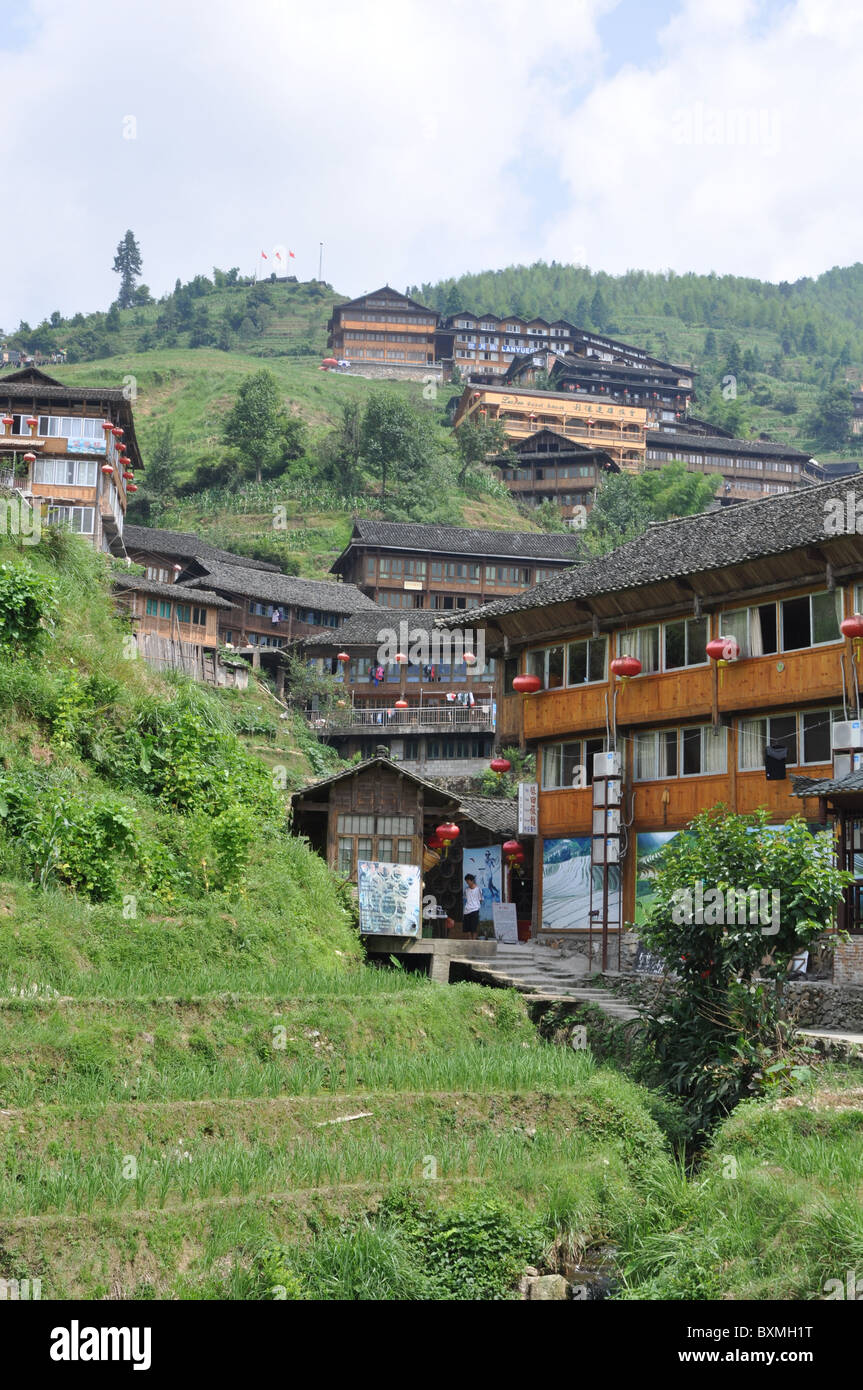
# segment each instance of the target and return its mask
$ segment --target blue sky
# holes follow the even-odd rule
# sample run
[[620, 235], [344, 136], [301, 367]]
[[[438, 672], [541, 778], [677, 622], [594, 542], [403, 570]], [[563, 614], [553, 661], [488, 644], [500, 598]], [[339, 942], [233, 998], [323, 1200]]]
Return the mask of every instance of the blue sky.
[[31, 193], [0, 226], [0, 329], [60, 312], [108, 307], [117, 290], [111, 267], [115, 246], [129, 226], [141, 242], [145, 280], [156, 294], [212, 266], [261, 266], [260, 250], [293, 249], [300, 278], [316, 275], [319, 240], [325, 242], [324, 276], [350, 295], [386, 282], [400, 286], [533, 259], [575, 260], [616, 274], [633, 267], [794, 279], [858, 260], [863, 234], [854, 152], [861, 147], [859, 73], [863, 49], [863, 8], [840, 0], [472, 0], [329, 0], [312, 7], [304, 0], [94, 0], [0, 0], [4, 87], [0, 158], [20, 191], [33, 169]]

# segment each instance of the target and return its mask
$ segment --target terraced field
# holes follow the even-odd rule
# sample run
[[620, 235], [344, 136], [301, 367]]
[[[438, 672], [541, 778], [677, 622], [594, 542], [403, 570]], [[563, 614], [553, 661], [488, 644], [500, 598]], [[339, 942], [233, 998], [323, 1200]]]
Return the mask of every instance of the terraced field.
[[308, 1239], [320, 1223], [370, 1212], [393, 1186], [433, 1191], [435, 1199], [485, 1191], [547, 1206], [550, 1196], [582, 1212], [587, 1244], [610, 1184], [628, 1187], [645, 1162], [663, 1162], [664, 1141], [631, 1084], [580, 1054], [539, 1041], [517, 996], [472, 985], [441, 987], [361, 967], [322, 994], [274, 998], [263, 994], [6, 1000], [0, 1011], [0, 1208], [4, 1213], [2, 1253], [5, 1277], [42, 1278], [42, 1298], [243, 1296], [250, 1265], [263, 1241]]

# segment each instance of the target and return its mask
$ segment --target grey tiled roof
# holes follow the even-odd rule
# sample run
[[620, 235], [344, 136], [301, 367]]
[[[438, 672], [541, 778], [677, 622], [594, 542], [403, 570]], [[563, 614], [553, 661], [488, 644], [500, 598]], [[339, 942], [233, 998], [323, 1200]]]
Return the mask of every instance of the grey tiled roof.
[[377, 610], [377, 606], [353, 584], [313, 580], [234, 565], [227, 565], [198, 557], [208, 570], [205, 576], [183, 582], [183, 588], [210, 588], [228, 594], [235, 594], [265, 602], [320, 609], [338, 613], [349, 614], [365, 609]]
[[[829, 499], [844, 499], [848, 490], [863, 499], [863, 473], [856, 476], [805, 487], [788, 493], [714, 509], [693, 516], [652, 524], [642, 536], [599, 558], [563, 572], [523, 593], [494, 601], [470, 613], [473, 624], [516, 611], [530, 610], [600, 594], [636, 589], [641, 586], [722, 568], [767, 556], [823, 543], [831, 537], [825, 526], [825, 509]], [[456, 615], [446, 615], [438, 619], [441, 626], [452, 626]]]
[[[383, 633], [392, 629], [398, 634], [402, 620], [407, 622], [409, 633], [416, 628], [429, 633], [434, 630], [439, 612], [432, 610], [407, 610], [373, 605], [354, 613], [341, 628], [319, 633], [305, 640], [310, 647], [331, 646], [335, 650], [349, 649], [353, 646], [378, 646], [384, 639]], [[346, 585], [342, 587], [351, 589], [355, 586]], [[466, 617], [466, 613], [462, 611], [462, 617]]]
[[394, 523], [357, 519], [354, 523], [352, 542], [378, 547], [436, 553], [554, 561], [575, 561], [580, 547], [575, 533], [511, 532], [419, 523]]
[[799, 797], [808, 796], [827, 796], [846, 793], [854, 793], [863, 792], [863, 770], [852, 773], [844, 779], [813, 779], [801, 776], [792, 776], [792, 794]]
[[191, 533], [127, 524], [124, 529], [124, 539], [127, 551], [135, 550], [168, 556], [175, 555], [187, 559], [209, 559], [227, 564], [271, 571], [279, 573], [278, 566], [229, 552], [213, 546]]
[[210, 591], [196, 588], [194, 594], [190, 594], [186, 585], [163, 583], [134, 575], [116, 574], [111, 577], [114, 588], [132, 592], [139, 592], [173, 599], [178, 601], [197, 602], [221, 609], [231, 609], [232, 604]]
[[460, 808], [473, 820], [485, 828], [495, 833], [507, 836], [515, 836], [517, 832], [518, 816], [517, 800], [503, 797], [483, 797], [459, 796]]
[[647, 446], [678, 447], [688, 449], [699, 448], [721, 452], [781, 458], [807, 463], [810, 456], [788, 445], [759, 439], [745, 439], [729, 436], [709, 435], [657, 430], [647, 430], [646, 435]]

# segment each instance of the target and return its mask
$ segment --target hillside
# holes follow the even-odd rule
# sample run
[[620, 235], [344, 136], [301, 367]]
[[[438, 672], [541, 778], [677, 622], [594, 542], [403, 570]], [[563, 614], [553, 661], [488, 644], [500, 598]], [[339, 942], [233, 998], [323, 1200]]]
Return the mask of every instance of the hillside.
[[[806, 449], [816, 447], [808, 419], [820, 393], [833, 384], [863, 382], [863, 265], [835, 268], [818, 277], [778, 285], [742, 277], [632, 271], [618, 277], [572, 265], [538, 263], [464, 275], [454, 280], [413, 285], [407, 291], [445, 314], [460, 308], [567, 318], [581, 326], [627, 340], [663, 358], [692, 364], [698, 372], [699, 412], [745, 433], [764, 433]], [[10, 346], [48, 353], [63, 348], [72, 364], [92, 363], [114, 379], [135, 368], [150, 402], [144, 416], [162, 406], [177, 408], [176, 423], [188, 437], [190, 468], [204, 457], [225, 394], [240, 375], [266, 362], [276, 372], [296, 410], [314, 429], [330, 421], [338, 402], [353, 391], [363, 396], [371, 383], [332, 386], [317, 369], [326, 344], [326, 323], [333, 305], [347, 297], [318, 282], [229, 282], [233, 272], [216, 271], [212, 277], [200, 275], [153, 303], [145, 286], [138, 287], [145, 301], [128, 309], [52, 318], [34, 327], [25, 324], [4, 337]], [[721, 382], [730, 373], [736, 378], [737, 399], [732, 411], [721, 393]], [[820, 442], [817, 456], [828, 458], [855, 452], [855, 441], [837, 449]], [[417, 399], [420, 389], [397, 387]]]

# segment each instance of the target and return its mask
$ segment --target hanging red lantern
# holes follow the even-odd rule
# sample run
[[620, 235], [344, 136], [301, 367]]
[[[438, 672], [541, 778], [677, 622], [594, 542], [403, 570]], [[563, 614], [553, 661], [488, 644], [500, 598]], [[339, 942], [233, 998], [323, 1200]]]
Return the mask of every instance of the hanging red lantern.
[[116, 426], [112, 426], [111, 431], [112, 435], [117, 439], [121, 439], [124, 434], [124, 430], [121, 428]]
[[409, 708], [407, 700], [400, 699], [395, 702], [395, 709], [405, 709]]
[[445, 822], [436, 827], [435, 834], [439, 839], [443, 847], [444, 854], [446, 854], [451, 844], [455, 842], [461, 833], [459, 828], [454, 822]]
[[857, 642], [863, 639], [863, 615], [855, 614], [841, 621], [840, 629], [845, 637]]
[[23, 455], [23, 461], [29, 465], [36, 461], [36, 456], [33, 452], [28, 452]]
[[10, 415], [4, 415], [2, 418], [2, 422], [7, 428], [11, 427], [14, 423], [14, 417]]
[[404, 665], [408, 663], [408, 656], [402, 653], [397, 653], [394, 659], [396, 663], [400, 665]]
[[509, 772], [511, 768], [511, 763], [509, 759], [500, 756], [492, 759], [490, 763], [490, 769], [500, 777], [505, 773]]
[[738, 660], [740, 653], [740, 645], [734, 637], [724, 637], [720, 636], [711, 640], [706, 646], [706, 654], [712, 661], [716, 661], [718, 666], [725, 666], [730, 661]]
[[104, 432], [109, 432], [113, 431], [113, 425], [111, 421], [104, 421], [102, 424], [102, 428]]
[[31, 416], [26, 418], [26, 422], [28, 426], [33, 427], [37, 427], [39, 422], [37, 417]]
[[350, 655], [346, 652], [339, 652], [336, 658], [338, 662], [343, 663], [348, 663], [350, 660]]
[[117, 452], [124, 456], [127, 452], [127, 446], [121, 442], [117, 444]]
[[610, 668], [612, 675], [617, 676], [624, 684], [631, 678], [640, 674], [642, 670], [642, 663], [636, 657], [629, 655], [623, 655], [610, 662]]
[[477, 655], [469, 651], [463, 654], [463, 662], [468, 666], [473, 666], [477, 660]]
[[113, 473], [113, 467], [109, 464], [104, 464], [101, 469], [102, 473], [107, 476], [111, 476]]
[[534, 694], [542, 688], [542, 682], [539, 676], [529, 674], [517, 675], [513, 680], [513, 690], [526, 697]]
[[515, 839], [510, 839], [502, 844], [502, 852], [510, 868], [512, 868], [519, 862], [523, 862], [524, 858], [523, 846]]
[[133, 493], [137, 491], [137, 484], [132, 483], [127, 486], [126, 492]]

